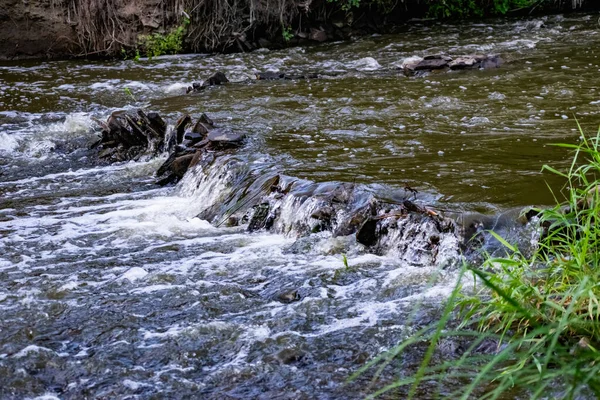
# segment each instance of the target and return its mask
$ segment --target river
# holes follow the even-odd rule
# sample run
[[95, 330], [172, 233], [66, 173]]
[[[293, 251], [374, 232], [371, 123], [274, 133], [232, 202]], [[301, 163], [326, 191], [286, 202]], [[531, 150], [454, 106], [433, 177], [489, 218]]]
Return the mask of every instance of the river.
[[[560, 193], [562, 180], [540, 170], [543, 164], [565, 169], [571, 158], [567, 152], [550, 144], [580, 140], [576, 119], [588, 133], [596, 132], [600, 107], [597, 15], [578, 14], [454, 25], [410, 25], [397, 35], [369, 36], [352, 42], [240, 54], [163, 56], [151, 60], [18, 62], [0, 64], [0, 398], [87, 398], [330, 399], [362, 398], [402, 373], [402, 362], [392, 363], [371, 386], [372, 372], [348, 384], [346, 379], [363, 364], [419, 328], [435, 320], [440, 303], [453, 287], [454, 269], [439, 265], [413, 265], [396, 252], [370, 254], [352, 235], [334, 237], [324, 232], [298, 238], [297, 232], [247, 232], [245, 226], [221, 227], [197, 217], [227, 189], [226, 171], [210, 180], [186, 176], [177, 186], [157, 187], [152, 176], [165, 157], [108, 165], [98, 163], [89, 147], [99, 136], [92, 118], [105, 119], [113, 110], [142, 108], [160, 113], [172, 125], [183, 112], [198, 116], [205, 111], [216, 123], [247, 132], [249, 138], [236, 160], [255, 175], [274, 172], [316, 183], [349, 182], [383, 198], [402, 199], [407, 185], [418, 190], [417, 202], [454, 215], [473, 213], [500, 215], [531, 205], [550, 205], [555, 201], [547, 186]], [[458, 54], [499, 53], [506, 63], [497, 69], [441, 73], [406, 78], [398, 68], [407, 58], [439, 53]], [[186, 86], [223, 70], [231, 83], [186, 96]], [[255, 73], [264, 71], [324, 75], [319, 80], [254, 81]]]

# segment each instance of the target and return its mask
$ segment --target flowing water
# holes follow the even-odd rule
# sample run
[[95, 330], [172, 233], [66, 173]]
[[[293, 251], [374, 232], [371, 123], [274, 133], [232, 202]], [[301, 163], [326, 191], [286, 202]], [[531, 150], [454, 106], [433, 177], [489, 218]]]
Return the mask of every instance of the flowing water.
[[[231, 186], [274, 173], [297, 178], [318, 189], [329, 182], [350, 182], [379, 198], [401, 200], [407, 197], [406, 184], [418, 190], [417, 201], [454, 215], [476, 212], [491, 215], [492, 223], [511, 218], [524, 206], [553, 204], [547, 184], [559, 192], [562, 181], [541, 171], [543, 163], [564, 169], [571, 156], [551, 143], [579, 141], [576, 117], [587, 132], [595, 132], [600, 106], [597, 15], [573, 15], [480, 24], [412, 26], [398, 35], [366, 37], [353, 42], [243, 54], [167, 56], [151, 60], [30, 62], [3, 64], [0, 73], [0, 398], [114, 398], [305, 399], [361, 398], [402, 373], [402, 364], [394, 364], [381, 374], [381, 382], [369, 387], [370, 375], [346, 384], [351, 373], [416, 329], [435, 320], [439, 304], [451, 289], [453, 270], [445, 264], [417, 265], [395, 250], [371, 255], [352, 235], [335, 237], [325, 232], [300, 237], [298, 230], [283, 227], [277, 233], [247, 232], [245, 226], [221, 227], [199, 217], [220, 204]], [[98, 164], [89, 147], [97, 138], [92, 118], [105, 119], [113, 110], [139, 108], [160, 112], [172, 125], [183, 111], [196, 117], [204, 111], [218, 124], [247, 132], [250, 138], [242, 150], [212, 175], [190, 174], [175, 187], [158, 188], [152, 175], [165, 158], [108, 165]], [[432, 74], [421, 77], [406, 77], [397, 69], [406, 58], [442, 52], [452, 54], [495, 53], [507, 61], [500, 69]], [[187, 96], [184, 87], [219, 70], [225, 71], [232, 83]], [[320, 80], [250, 81], [258, 71], [321, 74]], [[307, 219], [311, 212], [294, 203], [283, 206], [289, 221]], [[349, 268], [344, 265], [341, 254], [348, 254]]]

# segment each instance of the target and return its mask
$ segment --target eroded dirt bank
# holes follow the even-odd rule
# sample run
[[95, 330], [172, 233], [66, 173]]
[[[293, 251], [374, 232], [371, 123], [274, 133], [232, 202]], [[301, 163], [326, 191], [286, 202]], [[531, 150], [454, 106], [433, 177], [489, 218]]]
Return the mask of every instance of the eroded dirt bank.
[[[61, 0], [38, 0], [32, 1], [0, 0], [0, 61], [31, 58], [110, 57], [135, 54], [136, 50], [144, 52], [141, 36], [155, 34], [166, 36], [187, 21], [180, 51], [197, 52], [249, 51], [261, 47], [273, 48], [333, 40], [342, 40], [368, 33], [393, 31], [410, 19], [430, 16], [435, 3], [415, 0], [392, 3], [380, 0], [359, 2], [360, 7], [347, 8], [355, 2], [315, 0], [300, 2], [290, 0], [280, 1], [264, 0], [220, 1], [178, 0], [173, 1], [159, 0], [87, 0], [83, 1]], [[599, 8], [597, 2], [578, 0], [574, 2], [548, 1], [546, 8], [536, 7], [534, 11], [548, 12]], [[484, 13], [488, 12], [489, 2], [481, 6]], [[527, 13], [525, 9], [512, 14]]]

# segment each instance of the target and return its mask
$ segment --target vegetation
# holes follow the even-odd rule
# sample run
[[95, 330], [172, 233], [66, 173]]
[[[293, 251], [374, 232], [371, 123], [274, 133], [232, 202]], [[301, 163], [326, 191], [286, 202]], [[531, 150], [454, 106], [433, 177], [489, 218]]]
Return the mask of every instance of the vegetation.
[[[481, 267], [465, 266], [460, 273], [456, 286], [445, 306], [443, 314], [438, 323], [422, 330], [406, 340], [391, 352], [374, 360], [359, 373], [378, 364], [385, 365], [394, 357], [401, 357], [406, 349], [425, 342], [422, 361], [415, 372], [379, 390], [372, 397], [394, 389], [404, 388], [408, 398], [415, 398], [419, 390], [437, 393], [438, 397], [462, 399], [477, 397], [488, 399], [513, 398], [519, 393], [531, 398], [556, 398], [575, 399], [583, 396], [600, 398], [600, 227], [598, 220], [600, 213], [600, 130], [595, 137], [588, 138], [583, 135], [580, 145], [559, 145], [576, 152], [570, 168], [565, 174], [547, 166], [543, 169], [563, 176], [567, 182], [568, 195], [552, 209], [542, 211], [540, 221], [544, 229], [536, 250], [528, 257], [496, 234], [491, 233], [508, 250], [505, 257], [488, 256]], [[465, 346], [454, 358], [436, 357], [440, 345], [445, 339], [461, 343]], [[467, 288], [467, 282], [473, 282], [474, 286]]]
[[283, 27], [282, 30], [282, 36], [285, 41], [288, 42], [294, 37], [294, 33], [293, 35], [292, 31], [291, 27], [287, 26], [289, 27]]
[[190, 22], [188, 18], [184, 18], [181, 24], [175, 28], [171, 30], [168, 34], [164, 35], [160, 33], [152, 33], [154, 34], [139, 37], [139, 41], [148, 58], [156, 57], [161, 55], [170, 54], [175, 54], [180, 53], [183, 49], [183, 43], [188, 26]]
[[[119, 0], [91, 1], [71, 1], [61, 0], [53, 3], [66, 16], [77, 32], [78, 47], [83, 55], [119, 56], [123, 48], [132, 57], [137, 46], [150, 57], [160, 54], [170, 54], [184, 51], [219, 51], [235, 48], [244, 50], [252, 48], [248, 44], [256, 41], [258, 35], [270, 40], [283, 36], [284, 41], [292, 41], [291, 33], [315, 26], [326, 26], [343, 13], [356, 13], [346, 19], [350, 24], [363, 23], [373, 14], [374, 19], [387, 13], [386, 24], [392, 25], [409, 18], [428, 16], [432, 18], [469, 18], [493, 15], [503, 15], [515, 10], [539, 10], [545, 7], [557, 9], [573, 9], [586, 4], [592, 4], [591, 0], [410, 0], [403, 1], [387, 0], [342, 0], [310, 1], [298, 3], [291, 0], [269, 1], [230, 0], [206, 2], [195, 0], [160, 1], [161, 5], [153, 11], [152, 20], [158, 26], [175, 28], [168, 33], [154, 33], [143, 36], [141, 42], [136, 34], [143, 28], [139, 18], [147, 12], [145, 0], [133, 6]], [[190, 10], [188, 14], [182, 10]]]

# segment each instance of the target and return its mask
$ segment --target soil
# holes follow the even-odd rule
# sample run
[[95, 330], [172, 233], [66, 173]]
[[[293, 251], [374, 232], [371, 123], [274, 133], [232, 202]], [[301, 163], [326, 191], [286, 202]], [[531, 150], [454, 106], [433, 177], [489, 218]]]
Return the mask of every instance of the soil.
[[72, 54], [76, 49], [77, 45], [76, 32], [73, 26], [68, 23], [68, 19], [62, 7], [54, 7], [52, 0], [29, 1], [17, 0], [0, 0], [0, 59], [5, 60], [35, 58], [54, 58]]

